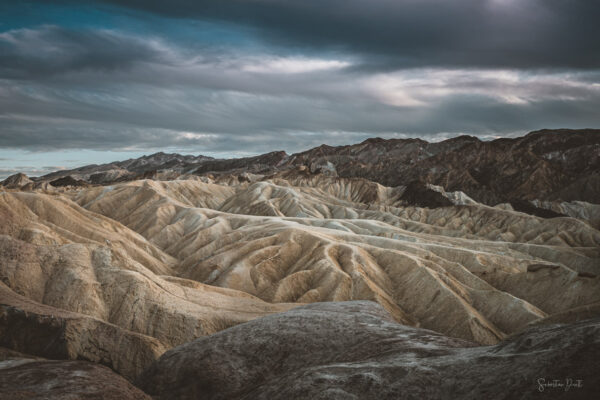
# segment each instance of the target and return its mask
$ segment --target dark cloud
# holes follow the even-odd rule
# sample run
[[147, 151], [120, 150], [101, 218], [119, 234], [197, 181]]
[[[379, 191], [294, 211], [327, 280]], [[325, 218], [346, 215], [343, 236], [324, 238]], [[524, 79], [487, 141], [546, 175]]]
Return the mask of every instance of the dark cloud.
[[229, 22], [251, 27], [268, 42], [310, 50], [337, 49], [362, 55], [365, 62], [362, 67], [381, 69], [423, 66], [467, 67], [564, 68], [595, 68], [600, 66], [600, 25], [597, 21], [600, 10], [600, 2], [589, 0], [389, 0], [252, 0], [207, 0], [203, 1], [173, 0], [167, 2], [138, 0], [106, 0], [105, 3], [177, 18], [193, 18]]
[[322, 143], [337, 144], [356, 142], [372, 136], [392, 137], [417, 136], [432, 138], [468, 133], [483, 136], [505, 135], [543, 128], [567, 127], [576, 128], [600, 126], [600, 86], [598, 28], [590, 24], [597, 2], [539, 0], [391, 1], [283, 1], [267, 0], [183, 2], [112, 1], [115, 5], [177, 18], [172, 24], [183, 24], [194, 18], [245, 25], [271, 45], [254, 48], [212, 45], [195, 47], [167, 35], [145, 35], [139, 31], [41, 26], [0, 32], [0, 148], [40, 151], [70, 149], [119, 150], [181, 149], [210, 155], [259, 153], [279, 149], [294, 152]]
[[131, 36], [124, 36], [113, 31], [101, 30], [74, 30], [66, 29], [56, 26], [44, 26], [36, 29], [19, 29], [0, 33], [0, 77], [16, 79], [30, 79], [53, 78], [57, 75], [63, 75], [67, 73], [91, 71], [102, 72], [110, 72], [131, 68], [139, 63], [156, 61], [161, 54], [151, 43]]
[[[392, 137], [399, 134], [410, 136], [435, 137], [435, 133], [445, 133], [451, 136], [463, 133], [482, 135], [501, 135], [513, 132], [522, 133], [544, 127], [554, 128], [561, 127], [581, 128], [600, 126], [600, 117], [596, 111], [600, 106], [600, 94], [589, 94], [585, 98], [561, 100], [547, 96], [525, 103], [507, 101], [489, 96], [486, 92], [475, 94], [470, 90], [434, 98], [423, 106], [413, 107], [400, 107], [378, 103], [370, 99], [334, 101], [317, 100], [301, 97], [282, 97], [232, 93], [215, 93], [194, 94], [190, 91], [168, 92], [158, 104], [148, 99], [147, 93], [127, 87], [133, 107], [121, 108], [99, 103], [94, 107], [73, 102], [56, 106], [60, 102], [48, 97], [23, 102], [23, 110], [14, 109], [0, 120], [0, 147], [36, 150], [85, 149], [107, 150], [180, 149], [208, 154], [243, 151], [257, 153], [280, 149], [292, 152], [323, 143], [336, 144], [356, 142], [371, 136]], [[180, 104], [194, 104], [184, 109]], [[155, 88], [155, 95], [161, 93]]]

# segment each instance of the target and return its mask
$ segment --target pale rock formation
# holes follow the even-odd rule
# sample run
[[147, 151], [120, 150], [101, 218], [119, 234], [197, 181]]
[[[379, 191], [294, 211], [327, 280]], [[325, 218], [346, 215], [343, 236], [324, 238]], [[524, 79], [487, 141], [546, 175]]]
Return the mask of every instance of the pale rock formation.
[[[130, 346], [132, 352], [136, 347], [119, 340], [119, 328], [155, 340], [157, 348], [143, 360], [152, 360], [165, 349], [252, 319], [271, 313], [289, 309], [293, 304], [270, 304], [246, 293], [177, 278], [172, 271], [178, 261], [130, 229], [111, 219], [88, 211], [62, 196], [53, 196], [37, 193], [5, 192], [0, 194], [0, 217], [3, 223], [0, 227], [0, 279], [11, 289], [28, 300], [64, 311], [78, 314], [76, 320], [80, 321], [83, 315], [89, 318], [76, 323], [73, 331], [107, 329], [107, 338], [101, 346], [109, 346], [106, 355], [100, 350], [101, 357], [120, 357], [136, 359], [118, 346]], [[75, 350], [60, 350], [61, 357], [72, 358], [76, 356], [100, 361], [79, 353], [80, 344], [73, 344]], [[133, 366], [118, 367], [111, 361], [113, 367], [126, 376], [133, 376], [142, 363], [135, 362]], [[41, 320], [25, 318], [32, 328], [46, 320], [43, 315], [57, 313], [53, 311], [43, 312]], [[6, 312], [5, 329], [10, 329], [13, 314]], [[20, 345], [21, 351], [28, 351], [29, 344], [25, 342]], [[15, 330], [10, 336], [18, 339], [20, 330]], [[71, 323], [60, 329], [70, 329]]]
[[[165, 182], [143, 181], [81, 191], [73, 198], [82, 206], [123, 223], [175, 259], [172, 275], [211, 285], [242, 291], [270, 303], [336, 301], [364, 299], [377, 301], [399, 321], [435, 330], [448, 335], [487, 344], [495, 343], [533, 321], [600, 301], [599, 261], [600, 257], [600, 233], [585, 223], [571, 218], [543, 219], [516, 212], [479, 205], [456, 206], [433, 209], [394, 206], [397, 192], [357, 179], [347, 180], [338, 178], [302, 179], [299, 185], [284, 184], [281, 180], [222, 185], [183, 181]], [[531, 264], [543, 267], [530, 269]]]
[[[224, 160], [161, 153], [125, 161], [58, 172], [32, 180], [20, 175], [5, 180], [0, 188], [0, 347], [0, 355], [12, 358], [0, 364], [0, 386], [9, 397], [27, 396], [47, 386], [49, 397], [67, 395], [60, 387], [73, 384], [75, 398], [113, 398], [110, 390], [103, 397], [91, 381], [103, 378], [128, 398], [146, 398], [102, 369], [65, 360], [85, 360], [104, 365], [131, 381], [149, 367], [140, 383], [158, 398], [404, 398], [448, 397], [453, 398], [531, 398], [534, 372], [556, 379], [571, 371], [586, 378], [586, 389], [570, 393], [590, 395], [598, 353], [598, 322], [584, 320], [600, 317], [600, 232], [598, 228], [598, 132], [536, 132], [522, 138], [483, 142], [467, 136], [441, 142], [371, 139], [353, 146], [323, 146], [290, 156], [281, 151], [248, 158]], [[43, 357], [63, 360], [58, 363], [30, 358]], [[557, 323], [571, 323], [569, 327], [551, 327]], [[177, 347], [156, 362], [164, 351]]]
[[460, 191], [448, 192], [441, 186], [432, 185], [428, 184], [427, 187], [440, 193], [445, 197], [449, 199], [454, 205], [477, 205], [478, 203], [474, 200], [464, 193]]

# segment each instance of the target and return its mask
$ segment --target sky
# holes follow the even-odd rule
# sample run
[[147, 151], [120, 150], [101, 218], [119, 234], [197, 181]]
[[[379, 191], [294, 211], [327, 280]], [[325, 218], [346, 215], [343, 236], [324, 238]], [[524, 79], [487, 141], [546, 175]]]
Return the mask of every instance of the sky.
[[589, 0], [208, 0], [197, 1], [107, 0], [0, 1], [0, 179], [19, 171], [35, 177], [59, 169], [126, 159], [160, 151], [226, 157], [240, 157], [278, 150], [298, 152], [324, 143], [334, 145], [357, 143], [369, 137], [400, 138], [416, 136], [433, 142], [465, 133], [486, 139], [519, 135], [542, 128], [600, 128], [600, 2]]

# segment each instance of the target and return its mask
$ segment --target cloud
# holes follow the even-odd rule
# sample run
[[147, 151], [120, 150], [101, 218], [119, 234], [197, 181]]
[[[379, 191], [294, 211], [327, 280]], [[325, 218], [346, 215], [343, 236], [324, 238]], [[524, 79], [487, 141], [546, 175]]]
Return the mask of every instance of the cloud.
[[[60, 104], [53, 99], [23, 101], [24, 108], [19, 112], [0, 117], [0, 147], [37, 150], [82, 148], [108, 150], [133, 150], [174, 148], [203, 153], [247, 151], [255, 154], [278, 149], [296, 151], [323, 143], [340, 144], [355, 142], [371, 136], [391, 136], [398, 134], [426, 137], [438, 133], [492, 135], [518, 131], [522, 133], [543, 127], [582, 127], [599, 126], [600, 120], [596, 111], [600, 105], [600, 94], [581, 92], [579, 100], [554, 98], [545, 93], [543, 83], [539, 94], [533, 86], [531, 93], [521, 92], [527, 103], [510, 101], [495, 92], [488, 93], [478, 88], [479, 93], [463, 88], [452, 94], [453, 86], [443, 87], [444, 96], [431, 98], [426, 89], [419, 86], [411, 96], [427, 104], [423, 106], [400, 107], [382, 103], [376, 98], [342, 98], [345, 88], [339, 88], [341, 94], [338, 100], [317, 100], [300, 96], [276, 96], [226, 91], [222, 92], [164, 89], [127, 87], [131, 106], [125, 107], [101, 101], [82, 105], [77, 102]], [[181, 103], [194, 106], [180, 107]], [[153, 96], [161, 101], [153, 101]]]
[[143, 40], [134, 36], [126, 36], [110, 30], [70, 30], [55, 26], [43, 26], [35, 29], [23, 28], [0, 33], [0, 73], [2, 77], [13, 79], [32, 79], [49, 78], [70, 73], [90, 71], [108, 73], [118, 70], [127, 70], [139, 63], [156, 61], [166, 50], [158, 48], [159, 42], [151, 40]]
[[168, 17], [226, 22], [249, 27], [266, 42], [286, 48], [293, 47], [306, 51], [339, 50], [363, 56], [362, 68], [389, 69], [424, 66], [437, 67], [552, 68], [596, 68], [600, 66], [600, 25], [596, 22], [600, 11], [600, 2], [585, 0], [525, 0], [519, 1], [497, 0], [329, 0], [325, 2], [317, 0], [228, 0], [210, 0], [199, 2], [176, 0], [165, 2], [134, 0], [107, 0], [102, 2]]
[[539, 71], [534, 74], [517, 70], [437, 69], [417, 69], [381, 74], [373, 74], [365, 77], [363, 84], [367, 92], [387, 104], [413, 106], [425, 105], [435, 101], [459, 95], [474, 95], [488, 97], [500, 103], [523, 105], [546, 101], [582, 101], [591, 100], [600, 96], [600, 85], [589, 84], [590, 74], [597, 80], [599, 74], [589, 73], [556, 73], [545, 71]]
[[[541, 69], [506, 67], [444, 66], [440, 65], [396, 68], [367, 68], [369, 52], [318, 52], [313, 50], [326, 43], [317, 43], [302, 53], [280, 52], [275, 48], [198, 47], [179, 42], [168, 36], [150, 36], [113, 29], [73, 29], [47, 25], [35, 28], [15, 29], [0, 34], [0, 148], [38, 151], [67, 149], [136, 150], [179, 149], [207, 154], [253, 154], [280, 149], [293, 152], [323, 143], [338, 144], [357, 142], [372, 136], [392, 137], [417, 136], [435, 138], [467, 133], [485, 137], [555, 127], [592, 127], [600, 125], [600, 74], [599, 70], [549, 68]], [[384, 62], [386, 49], [374, 50], [372, 63]], [[504, 4], [498, 1], [488, 7], [520, 7], [517, 2]], [[377, 23], [380, 12], [375, 9], [370, 17]], [[395, 3], [389, 3], [390, 16], [397, 12]], [[314, 5], [309, 1], [304, 12], [311, 14]], [[355, 0], [349, 0], [351, 10], [357, 7]], [[301, 45], [302, 40], [294, 39], [294, 45]], [[189, 16], [200, 16], [191, 9]], [[348, 41], [344, 49], [353, 48]], [[328, 8], [325, 13], [338, 13]]]
[[288, 74], [303, 73], [328, 70], [338, 70], [352, 65], [348, 61], [332, 60], [312, 59], [304, 57], [278, 57], [276, 58], [261, 58], [242, 66], [242, 70], [249, 72], [265, 73]]

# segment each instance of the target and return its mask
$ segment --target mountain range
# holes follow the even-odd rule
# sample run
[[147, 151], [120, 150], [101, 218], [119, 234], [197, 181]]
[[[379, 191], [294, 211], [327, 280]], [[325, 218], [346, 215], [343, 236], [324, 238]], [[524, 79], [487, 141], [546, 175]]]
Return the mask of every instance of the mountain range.
[[62, 170], [34, 179], [38, 181], [49, 181], [68, 176], [94, 184], [104, 184], [137, 179], [146, 174], [172, 173], [173, 177], [187, 174], [204, 175], [239, 174], [245, 172], [269, 176], [301, 166], [309, 166], [311, 172], [324, 171], [342, 178], [363, 178], [388, 186], [404, 185], [415, 180], [443, 187], [450, 191], [461, 190], [478, 201], [491, 205], [512, 199], [574, 200], [591, 201], [598, 198], [600, 159], [600, 130], [536, 130], [523, 137], [484, 141], [472, 136], [461, 136], [439, 142], [430, 143], [420, 139], [369, 139], [359, 144], [335, 147], [324, 145], [303, 152], [289, 155], [281, 150], [253, 157], [234, 159], [215, 159], [210, 157], [159, 153], [123, 161], [100, 165], [89, 165], [70, 170]]

